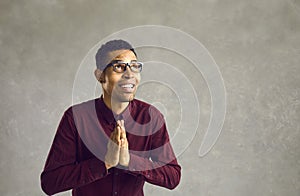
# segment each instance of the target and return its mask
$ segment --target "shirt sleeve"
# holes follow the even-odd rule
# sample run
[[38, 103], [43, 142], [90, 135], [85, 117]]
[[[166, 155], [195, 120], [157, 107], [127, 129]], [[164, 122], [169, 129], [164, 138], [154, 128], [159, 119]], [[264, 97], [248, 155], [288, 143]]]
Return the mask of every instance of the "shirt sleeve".
[[163, 125], [156, 133], [152, 135], [152, 148], [150, 151], [150, 159], [142, 156], [137, 155], [139, 154], [130, 153], [130, 160], [128, 168], [129, 172], [134, 175], [143, 175], [144, 180], [152, 184], [164, 187], [169, 189], [173, 189], [179, 184], [181, 176], [181, 168], [177, 161], [171, 145], [165, 123]]
[[41, 174], [41, 186], [44, 192], [49, 195], [79, 187], [90, 183], [103, 177], [107, 175], [107, 170], [104, 163], [95, 157], [81, 162], [78, 162], [76, 158], [77, 151], [77, 139], [78, 135], [71, 110], [71, 108], [64, 113], [53, 141], [50, 151], [47, 158], [43, 172]]

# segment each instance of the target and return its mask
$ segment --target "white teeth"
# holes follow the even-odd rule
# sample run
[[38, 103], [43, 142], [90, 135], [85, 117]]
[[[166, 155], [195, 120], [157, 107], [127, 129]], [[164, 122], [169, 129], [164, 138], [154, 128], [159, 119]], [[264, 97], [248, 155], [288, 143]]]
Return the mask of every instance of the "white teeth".
[[123, 88], [133, 88], [133, 84], [126, 84], [124, 85], [120, 86]]

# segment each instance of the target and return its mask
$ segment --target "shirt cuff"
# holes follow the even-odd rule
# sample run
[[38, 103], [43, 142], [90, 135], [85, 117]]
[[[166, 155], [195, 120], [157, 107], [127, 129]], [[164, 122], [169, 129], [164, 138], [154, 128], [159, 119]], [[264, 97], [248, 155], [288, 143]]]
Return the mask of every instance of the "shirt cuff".
[[98, 178], [96, 179], [104, 177], [108, 174], [108, 171], [106, 167], [104, 162], [96, 158], [93, 158], [89, 160], [88, 166], [90, 170], [91, 176], [93, 176], [93, 178]]

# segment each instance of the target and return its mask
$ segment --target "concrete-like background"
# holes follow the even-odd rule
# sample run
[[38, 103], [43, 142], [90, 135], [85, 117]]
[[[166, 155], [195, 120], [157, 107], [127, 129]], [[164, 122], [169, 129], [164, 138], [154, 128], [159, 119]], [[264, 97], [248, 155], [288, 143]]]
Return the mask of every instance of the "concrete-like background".
[[[300, 60], [300, 0], [194, 0], [190, 1], [172, 0], [168, 1], [148, 0], [91, 1], [81, 0], [0, 0], [0, 75], [1, 85], [0, 157], [0, 196], [29, 195], [44, 195], [40, 187], [39, 176], [42, 169], [57, 126], [64, 110], [72, 104], [72, 87], [79, 64], [90, 49], [103, 38], [122, 29], [146, 24], [165, 25], [179, 29], [193, 36], [207, 48], [219, 66], [227, 90], [227, 112], [222, 132], [214, 148], [204, 157], [198, 157], [198, 151], [207, 126], [210, 108], [210, 96], [202, 76], [188, 70], [184, 73], [189, 77], [199, 97], [202, 115], [197, 134], [185, 151], [177, 158], [183, 167], [181, 184], [172, 191], [148, 185], [144, 188], [146, 195], [193, 195], [214, 196], [281, 195], [296, 196], [300, 195]], [[151, 85], [141, 87], [140, 97], [146, 99], [159, 100], [164, 104], [164, 94], [173, 95], [163, 86], [157, 87], [156, 93], [146, 98], [147, 90], [156, 87]], [[176, 112], [180, 110], [175, 98], [171, 106], [166, 104], [168, 126], [172, 136], [172, 130], [178, 123]], [[169, 55], [146, 48], [140, 52], [142, 58], [162, 61]], [[60, 195], [71, 195], [67, 192]]]

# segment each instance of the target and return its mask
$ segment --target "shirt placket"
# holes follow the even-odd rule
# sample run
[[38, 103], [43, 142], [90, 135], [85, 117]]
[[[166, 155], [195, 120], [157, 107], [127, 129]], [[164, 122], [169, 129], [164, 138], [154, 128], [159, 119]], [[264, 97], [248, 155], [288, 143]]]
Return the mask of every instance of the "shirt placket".
[[113, 173], [113, 190], [112, 194], [113, 196], [117, 196], [120, 195], [119, 190], [119, 176], [120, 174], [118, 169], [114, 168]]

